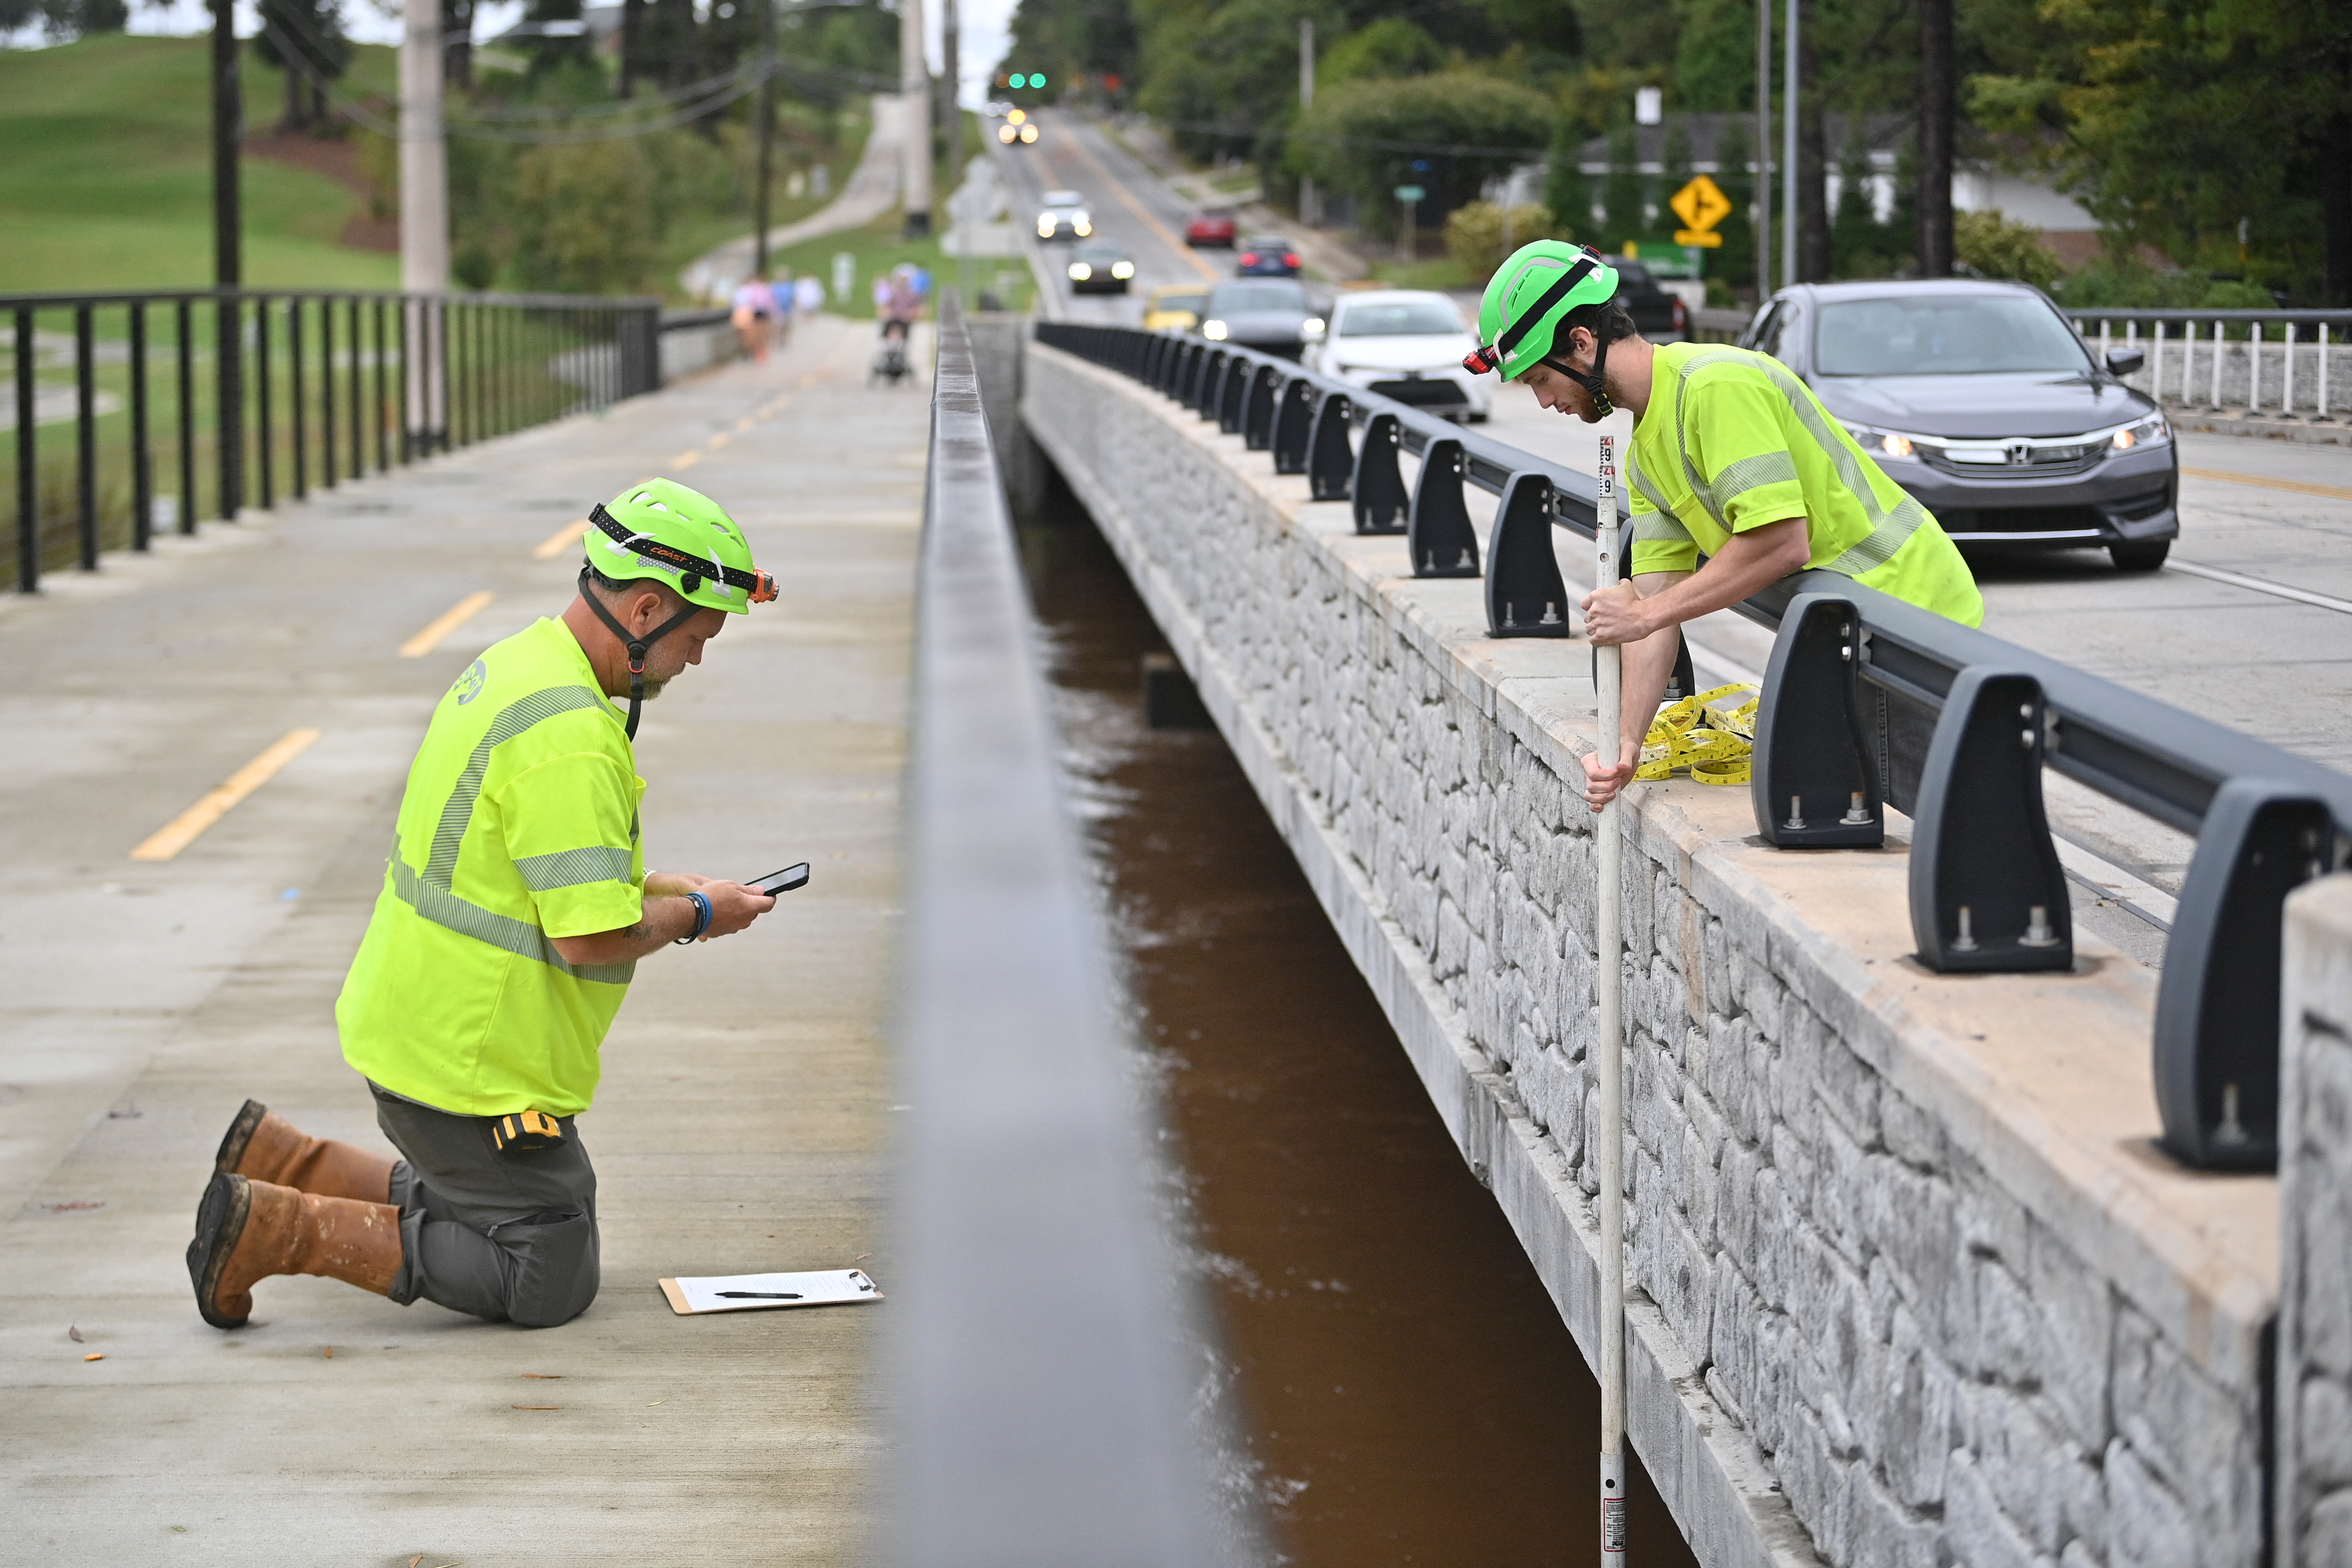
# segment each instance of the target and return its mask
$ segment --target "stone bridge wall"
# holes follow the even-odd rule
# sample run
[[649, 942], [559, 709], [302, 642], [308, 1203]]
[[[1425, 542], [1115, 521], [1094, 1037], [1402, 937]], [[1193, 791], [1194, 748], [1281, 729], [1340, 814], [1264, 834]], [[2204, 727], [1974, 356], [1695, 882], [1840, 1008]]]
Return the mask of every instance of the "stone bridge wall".
[[[2277, 1297], [2277, 1184], [2183, 1173], [2148, 1146], [2158, 1125], [2147, 1058], [2153, 974], [2091, 940], [2070, 977], [1935, 976], [1909, 959], [1904, 850], [1778, 854], [1756, 844], [1746, 794], [1680, 783], [1643, 787], [1629, 826], [1627, 902], [1629, 1345], [1633, 1440], [1706, 1563], [2253, 1568], [2264, 1552], [2263, 1348]], [[1592, 725], [1583, 645], [1485, 639], [1477, 583], [1412, 580], [1401, 539], [1354, 537], [1345, 504], [1317, 504], [1260, 454], [1128, 379], [1031, 343], [1018, 379], [1025, 426], [1109, 537], [1376, 991], [1462, 1150], [1506, 1210], [1590, 1361], [1597, 1310], [1595, 1190], [1586, 1161], [1593, 974], [1591, 819], [1568, 785]], [[1590, 1468], [1563, 1453], [1563, 1485]]]

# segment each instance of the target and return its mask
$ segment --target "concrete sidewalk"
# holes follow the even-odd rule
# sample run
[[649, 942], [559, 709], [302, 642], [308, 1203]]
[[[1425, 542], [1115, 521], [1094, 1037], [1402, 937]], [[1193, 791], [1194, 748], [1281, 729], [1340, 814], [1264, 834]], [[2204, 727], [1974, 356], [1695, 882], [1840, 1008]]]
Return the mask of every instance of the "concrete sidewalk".
[[[659, 1276], [863, 1264], [889, 1290], [890, 1258], [877, 1247], [888, 1079], [882, 1034], [898, 882], [897, 810], [928, 405], [920, 389], [867, 390], [866, 332], [825, 318], [764, 367], [732, 366], [680, 387], [226, 526], [0, 611], [7, 850], [0, 869], [0, 1562], [145, 1563], [843, 1563], [858, 1552], [877, 1444], [866, 1358], [885, 1306], [677, 1319], [655, 1288]], [[434, 701], [482, 646], [569, 602], [579, 549], [534, 550], [623, 484], [660, 472], [709, 489], [736, 514], [783, 602], [738, 621], [646, 716], [638, 743], [648, 864], [743, 878], [810, 858], [814, 881], [744, 936], [647, 959], [607, 1047], [600, 1102], [579, 1124], [600, 1172], [604, 1289], [587, 1314], [561, 1329], [522, 1331], [310, 1279], [264, 1281], [250, 1327], [223, 1334], [197, 1318], [181, 1257], [220, 1131], [248, 1093], [310, 1130], [381, 1147], [362, 1083], [340, 1062], [331, 1005], [375, 894], [406, 764]], [[321, 737], [173, 861], [134, 864], [126, 852], [273, 742], [306, 726]], [[394, 650], [472, 592], [498, 597], [422, 658]]]

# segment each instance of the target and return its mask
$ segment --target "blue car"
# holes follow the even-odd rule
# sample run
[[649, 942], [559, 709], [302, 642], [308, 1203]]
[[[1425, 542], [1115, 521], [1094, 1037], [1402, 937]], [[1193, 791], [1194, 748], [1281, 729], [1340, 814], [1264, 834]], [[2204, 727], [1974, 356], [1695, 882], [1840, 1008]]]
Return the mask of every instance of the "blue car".
[[1293, 277], [1298, 275], [1302, 259], [1286, 239], [1278, 236], [1259, 236], [1247, 238], [1237, 246], [1235, 276]]

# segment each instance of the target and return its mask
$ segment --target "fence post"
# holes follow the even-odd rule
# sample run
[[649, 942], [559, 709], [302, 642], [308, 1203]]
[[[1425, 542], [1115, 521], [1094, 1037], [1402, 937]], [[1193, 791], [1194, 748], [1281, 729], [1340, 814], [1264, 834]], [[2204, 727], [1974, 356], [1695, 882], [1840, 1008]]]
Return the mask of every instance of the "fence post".
[[152, 538], [152, 478], [149, 425], [147, 347], [145, 302], [135, 300], [129, 305], [132, 486], [132, 548], [142, 552], [150, 549]]
[[100, 564], [96, 483], [97, 437], [95, 406], [93, 306], [85, 302], [75, 309], [78, 530], [80, 570], [95, 572]]
[[626, 397], [660, 390], [658, 305], [623, 307], [617, 313], [621, 378], [620, 396]]
[[35, 313], [29, 307], [19, 307], [16, 312], [15, 373], [17, 473], [18, 592], [27, 594], [37, 592], [41, 561], [37, 500]]

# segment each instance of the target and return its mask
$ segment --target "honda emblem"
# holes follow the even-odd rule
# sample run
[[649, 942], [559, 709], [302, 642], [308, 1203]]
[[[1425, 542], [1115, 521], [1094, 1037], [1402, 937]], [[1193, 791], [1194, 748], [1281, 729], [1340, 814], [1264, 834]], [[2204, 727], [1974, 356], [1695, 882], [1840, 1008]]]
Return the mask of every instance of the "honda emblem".
[[2008, 443], [2006, 447], [2007, 461], [2012, 466], [2024, 466], [2032, 463], [2033, 448], [2031, 441], [2016, 440]]

